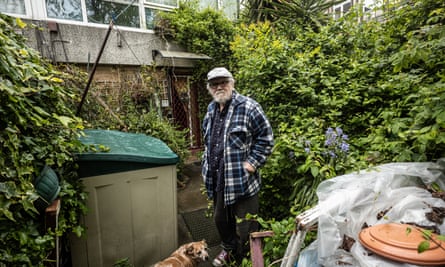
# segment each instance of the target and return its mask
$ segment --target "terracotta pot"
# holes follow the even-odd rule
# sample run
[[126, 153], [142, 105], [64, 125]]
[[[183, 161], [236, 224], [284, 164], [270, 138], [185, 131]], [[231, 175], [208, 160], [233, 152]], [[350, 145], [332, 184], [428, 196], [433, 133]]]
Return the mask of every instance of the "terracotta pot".
[[362, 230], [359, 234], [359, 238], [360, 242], [363, 246], [376, 254], [396, 261], [420, 265], [437, 266], [445, 265], [445, 242], [437, 239], [437, 235], [432, 234], [431, 239], [429, 241], [430, 245], [428, 249], [423, 252], [419, 253], [417, 249], [421, 242], [426, 241], [423, 233], [423, 229], [415, 226], [406, 224], [389, 223], [387, 224], [380, 224]]

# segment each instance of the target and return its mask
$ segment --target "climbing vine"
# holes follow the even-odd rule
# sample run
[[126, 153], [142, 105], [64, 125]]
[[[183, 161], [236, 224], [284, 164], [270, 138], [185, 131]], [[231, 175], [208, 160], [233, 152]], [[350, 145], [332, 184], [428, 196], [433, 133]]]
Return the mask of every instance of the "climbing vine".
[[[77, 130], [82, 129], [82, 124], [67, 107], [67, 103], [71, 102], [74, 95], [70, 89], [63, 86], [63, 74], [57, 71], [36, 52], [26, 46], [23, 37], [15, 31], [28, 26], [19, 19], [14, 19], [0, 14], [0, 147], [0, 214], [0, 266], [43, 266], [49, 252], [55, 245], [55, 234], [60, 236], [66, 232], [74, 232], [80, 235], [83, 230], [78, 221], [79, 215], [85, 211], [85, 196], [76, 181], [72, 153], [81, 149], [81, 145], [77, 141]], [[35, 204], [39, 196], [33, 182], [46, 164], [56, 171], [61, 188], [59, 197], [63, 203], [59, 219], [59, 227], [57, 233], [45, 229], [42, 212]]]

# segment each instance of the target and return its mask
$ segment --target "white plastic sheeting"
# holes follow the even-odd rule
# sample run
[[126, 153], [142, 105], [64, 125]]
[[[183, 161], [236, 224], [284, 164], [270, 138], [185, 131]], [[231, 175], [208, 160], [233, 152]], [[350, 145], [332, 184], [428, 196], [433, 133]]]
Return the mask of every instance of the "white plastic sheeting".
[[[432, 197], [431, 193], [424, 188], [435, 182], [441, 189], [445, 189], [445, 159], [441, 159], [436, 163], [429, 162], [421, 163], [394, 163], [382, 165], [371, 169], [336, 177], [322, 182], [317, 189], [319, 200], [317, 208], [321, 210], [318, 220], [318, 236], [316, 241], [301, 251], [297, 264], [298, 267], [341, 266], [382, 267], [415, 266], [410, 264], [393, 261], [369, 252], [359, 242], [358, 235], [364, 225], [371, 226], [386, 223], [413, 223], [424, 226], [435, 226], [439, 229], [441, 234], [445, 234], [445, 223], [439, 225], [426, 219], [425, 213], [431, 212], [431, 207], [445, 207], [445, 202], [441, 199]], [[345, 235], [352, 238], [356, 241], [349, 252], [340, 248]], [[382, 217], [377, 214], [384, 214]]]

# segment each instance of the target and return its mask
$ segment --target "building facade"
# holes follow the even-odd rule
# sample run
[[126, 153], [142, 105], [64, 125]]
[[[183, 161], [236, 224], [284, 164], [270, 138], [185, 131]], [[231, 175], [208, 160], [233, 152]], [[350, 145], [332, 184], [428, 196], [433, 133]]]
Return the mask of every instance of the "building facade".
[[[201, 147], [198, 102], [198, 85], [191, 83], [191, 76], [196, 62], [211, 59], [204, 55], [189, 53], [172, 41], [155, 32], [155, 17], [157, 12], [172, 10], [178, 6], [178, 0], [0, 0], [0, 12], [22, 19], [36, 27], [26, 27], [23, 31], [29, 46], [39, 51], [41, 55], [54, 63], [75, 64], [89, 73], [97, 61], [93, 83], [102, 90], [102, 94], [120, 96], [122, 89], [133, 95], [144, 94], [144, 86], [141, 69], [146, 66], [151, 66], [156, 73], [152, 75], [157, 81], [160, 88], [156, 102], [163, 115], [167, 117], [182, 129], [188, 129], [191, 148]], [[203, 6], [220, 5], [224, 2], [214, 2], [202, 2]], [[234, 8], [227, 11], [231, 15]]]

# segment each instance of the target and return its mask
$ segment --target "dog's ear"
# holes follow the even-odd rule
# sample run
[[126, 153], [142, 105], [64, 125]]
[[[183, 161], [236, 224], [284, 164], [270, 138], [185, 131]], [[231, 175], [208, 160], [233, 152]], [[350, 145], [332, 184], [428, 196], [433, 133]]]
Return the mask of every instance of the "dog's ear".
[[194, 249], [193, 245], [188, 245], [186, 248], [186, 254], [189, 255], [193, 255], [194, 253]]

